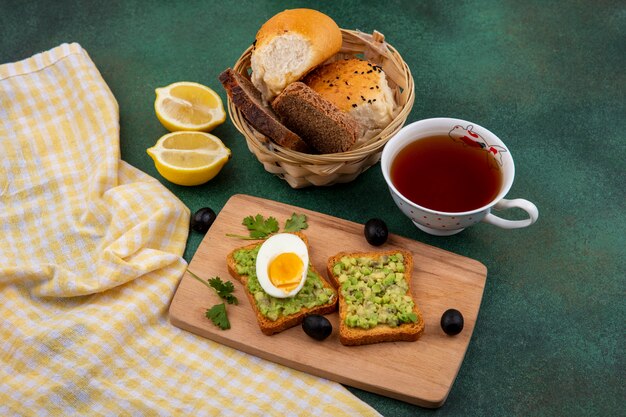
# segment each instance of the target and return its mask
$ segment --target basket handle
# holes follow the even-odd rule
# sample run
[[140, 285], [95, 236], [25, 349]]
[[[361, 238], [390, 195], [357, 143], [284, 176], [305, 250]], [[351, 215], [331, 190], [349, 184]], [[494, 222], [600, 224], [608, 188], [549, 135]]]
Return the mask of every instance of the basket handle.
[[371, 36], [372, 36], [372, 40], [375, 42], [382, 44], [384, 43], [385, 37], [382, 33], [376, 30], [374, 30]]
[[356, 32], [356, 36], [363, 42], [369, 46], [365, 52], [365, 58], [376, 62], [380, 62], [381, 58], [384, 58], [389, 52], [386, 45], [385, 40], [385, 35], [375, 29], [372, 34], [368, 34], [358, 31]]

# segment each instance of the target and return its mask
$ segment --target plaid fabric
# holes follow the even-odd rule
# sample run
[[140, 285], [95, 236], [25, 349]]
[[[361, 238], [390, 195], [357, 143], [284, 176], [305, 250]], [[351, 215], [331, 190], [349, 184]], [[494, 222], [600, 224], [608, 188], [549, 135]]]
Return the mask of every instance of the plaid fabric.
[[157, 181], [120, 160], [118, 110], [115, 99], [85, 51], [77, 44], [65, 44], [21, 62], [0, 65], [0, 416], [136, 415], [155, 416], [192, 415], [333, 415], [379, 415], [338, 384], [282, 367], [177, 329], [167, 322], [167, 308], [186, 264], [182, 257], [188, 232], [189, 210]]

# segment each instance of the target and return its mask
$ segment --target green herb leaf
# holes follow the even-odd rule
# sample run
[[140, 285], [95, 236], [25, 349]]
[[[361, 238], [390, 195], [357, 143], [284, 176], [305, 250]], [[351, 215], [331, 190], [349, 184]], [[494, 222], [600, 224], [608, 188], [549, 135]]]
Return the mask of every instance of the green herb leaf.
[[229, 304], [238, 304], [238, 299], [231, 293], [234, 291], [234, 287], [233, 283], [229, 281], [224, 282], [217, 276], [208, 280], [210, 286], [214, 288], [219, 296]]
[[274, 217], [269, 217], [266, 221], [261, 214], [257, 214], [254, 218], [251, 216], [244, 218], [242, 224], [247, 227], [250, 232], [250, 237], [260, 239], [264, 238], [269, 235], [278, 231], [279, 227], [278, 222]]
[[296, 232], [308, 228], [307, 219], [305, 214], [298, 215], [294, 212], [291, 217], [285, 221], [284, 232]]
[[192, 277], [208, 287], [214, 289], [220, 297], [226, 301], [230, 304], [238, 305], [238, 300], [232, 293], [234, 290], [234, 285], [229, 281], [224, 282], [217, 276], [212, 278], [208, 280], [208, 282], [202, 279], [190, 270], [188, 268], [187, 271]]
[[205, 315], [209, 319], [217, 326], [223, 330], [230, 329], [230, 323], [228, 319], [226, 311], [226, 307], [224, 303], [216, 305], [206, 311]]

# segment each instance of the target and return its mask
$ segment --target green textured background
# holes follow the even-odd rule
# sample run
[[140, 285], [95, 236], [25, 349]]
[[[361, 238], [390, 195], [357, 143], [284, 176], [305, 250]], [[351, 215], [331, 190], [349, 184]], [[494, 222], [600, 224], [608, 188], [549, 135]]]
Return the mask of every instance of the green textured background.
[[[626, 62], [626, 4], [622, 1], [343, 1], [333, 2], [223, 1], [29, 2], [0, 0], [0, 63], [16, 61], [64, 42], [78, 42], [87, 50], [120, 104], [122, 159], [158, 178], [194, 211], [206, 205], [219, 211], [232, 194], [245, 193], [297, 205], [358, 222], [383, 216], [392, 232], [479, 260], [490, 270], [477, 325], [460, 372], [445, 405], [434, 413], [444, 415], [625, 415], [625, 298]], [[265, 172], [229, 120], [214, 131], [231, 149], [234, 156], [217, 178], [202, 186], [188, 188], [172, 185], [159, 176], [145, 150], [166, 132], [153, 114], [154, 88], [185, 79], [206, 84], [226, 97], [216, 75], [235, 62], [265, 20], [285, 8], [304, 7], [317, 8], [334, 18], [340, 27], [383, 32], [409, 65], [415, 79], [416, 100], [408, 121], [440, 116], [458, 117], [478, 123], [502, 137], [515, 159], [517, 176], [509, 197], [523, 197], [535, 202], [540, 211], [539, 222], [527, 229], [507, 231], [482, 223], [453, 237], [434, 238], [419, 231], [394, 207], [377, 164], [351, 183], [324, 188], [291, 189], [287, 183]], [[351, 390], [386, 416], [430, 415], [432, 411], [358, 390]], [[203, 236], [191, 232], [184, 258], [190, 260]]]

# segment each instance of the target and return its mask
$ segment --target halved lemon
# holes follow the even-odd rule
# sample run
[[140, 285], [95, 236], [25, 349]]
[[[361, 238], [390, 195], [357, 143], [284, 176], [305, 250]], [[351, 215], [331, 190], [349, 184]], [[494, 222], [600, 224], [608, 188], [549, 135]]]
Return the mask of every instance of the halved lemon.
[[208, 132], [225, 121], [226, 115], [221, 98], [215, 91], [206, 86], [193, 82], [177, 82], [161, 88], [156, 88], [155, 110], [157, 117], [164, 127], [170, 131], [201, 131]]
[[162, 136], [153, 147], [147, 149], [147, 152], [154, 161], [156, 169], [164, 178], [173, 183], [180, 185], [191, 186], [203, 184], [215, 177], [230, 158], [231, 152], [220, 139], [211, 134], [203, 132], [174, 132]]

